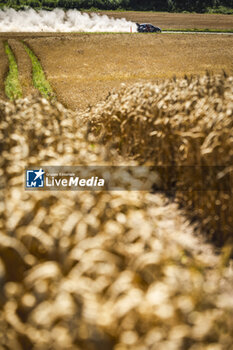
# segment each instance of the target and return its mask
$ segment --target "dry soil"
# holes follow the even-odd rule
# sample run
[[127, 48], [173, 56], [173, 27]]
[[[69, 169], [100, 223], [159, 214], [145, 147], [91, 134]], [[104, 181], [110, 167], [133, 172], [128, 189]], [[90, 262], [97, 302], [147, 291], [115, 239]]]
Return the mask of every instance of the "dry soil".
[[223, 30], [233, 30], [233, 15], [209, 14], [190, 14], [178, 13], [138, 12], [133, 11], [125, 12], [118, 12], [104, 11], [100, 14], [106, 14], [109, 16], [116, 18], [125, 18], [128, 20], [141, 23], [145, 22], [149, 22], [162, 28], [163, 29], [200, 29]]

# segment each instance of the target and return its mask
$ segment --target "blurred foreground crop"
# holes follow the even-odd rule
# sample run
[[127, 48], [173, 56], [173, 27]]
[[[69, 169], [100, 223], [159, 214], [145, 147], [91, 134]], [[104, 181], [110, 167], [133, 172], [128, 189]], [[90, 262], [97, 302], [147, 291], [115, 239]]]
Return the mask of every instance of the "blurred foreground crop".
[[[192, 76], [181, 79], [166, 80], [159, 84], [138, 84], [110, 95], [108, 99], [94, 107], [87, 113], [86, 118], [89, 122], [91, 131], [98, 135], [101, 142], [107, 146], [116, 150], [121, 155], [135, 159], [141, 164], [150, 163], [157, 166], [169, 166], [161, 169], [163, 182], [161, 189], [170, 188], [173, 183], [177, 198], [193, 218], [199, 218], [203, 229], [211, 240], [220, 245], [233, 241], [233, 205], [231, 187], [233, 182], [233, 77], [228, 77], [224, 74], [220, 75], [212, 75], [208, 74], [202, 77]], [[203, 188], [203, 173], [206, 167], [210, 173], [204, 191], [197, 192], [193, 189]], [[210, 169], [217, 166], [221, 167], [221, 171], [211, 173]], [[197, 171], [193, 171], [196, 165]]]
[[[216, 255], [213, 246], [204, 242], [203, 238], [194, 234], [194, 230], [176, 204], [170, 202], [164, 195], [141, 192], [25, 192], [24, 187], [24, 167], [47, 165], [80, 165], [103, 164], [114, 159], [120, 162], [123, 158], [117, 158], [115, 150], [125, 155], [137, 155], [138, 160], [156, 160], [155, 154], [165, 160], [180, 161], [182, 155], [195, 155], [199, 158], [203, 147], [198, 148], [196, 141], [202, 139], [193, 137], [195, 129], [200, 134], [199, 125], [211, 150], [212, 140], [218, 140], [229, 147], [231, 127], [229, 111], [232, 107], [232, 86], [230, 77], [221, 84], [222, 78], [205, 77], [197, 91], [186, 79], [179, 82], [166, 82], [161, 86], [139, 86], [112, 96], [106, 101], [85, 115], [79, 115], [65, 109], [61, 104], [38, 98], [29, 98], [10, 103], [0, 102], [1, 189], [0, 220], [1, 227], [0, 240], [0, 349], [21, 350], [113, 350], [183, 350], [230, 350], [233, 342], [233, 277], [231, 269], [223, 266], [221, 256]], [[107, 145], [101, 145], [90, 131], [90, 127]], [[228, 147], [226, 152], [220, 154], [222, 162], [231, 153]], [[196, 90], [197, 102], [191, 101]], [[87, 129], [86, 120], [91, 120], [91, 125]], [[219, 136], [224, 130], [224, 142]], [[191, 144], [196, 151], [191, 154]], [[181, 150], [182, 142], [187, 148]], [[211, 152], [207, 156], [217, 157]], [[210, 129], [214, 134], [210, 139]], [[190, 186], [195, 179], [190, 178]], [[216, 112], [211, 119], [214, 107]]]

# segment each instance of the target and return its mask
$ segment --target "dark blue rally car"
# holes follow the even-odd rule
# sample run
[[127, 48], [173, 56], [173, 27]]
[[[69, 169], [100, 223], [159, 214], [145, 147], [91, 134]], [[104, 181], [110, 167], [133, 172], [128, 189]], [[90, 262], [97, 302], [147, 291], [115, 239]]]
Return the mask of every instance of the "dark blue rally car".
[[161, 32], [161, 29], [158, 27], [151, 25], [153, 24], [145, 23], [142, 24], [136, 23], [137, 27], [137, 31], [141, 33], [146, 32]]

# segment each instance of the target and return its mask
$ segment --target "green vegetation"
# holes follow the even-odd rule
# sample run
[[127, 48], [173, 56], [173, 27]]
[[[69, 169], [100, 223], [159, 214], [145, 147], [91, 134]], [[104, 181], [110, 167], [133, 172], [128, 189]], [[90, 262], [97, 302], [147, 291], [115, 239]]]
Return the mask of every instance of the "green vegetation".
[[32, 75], [33, 83], [36, 89], [38, 89], [42, 96], [50, 99], [55, 97], [55, 95], [49, 83], [46, 79], [44, 72], [39, 60], [38, 59], [31, 49], [24, 43], [23, 44], [25, 49], [31, 60], [32, 64]]
[[25, 7], [31, 7], [37, 9], [52, 9], [58, 7], [66, 9], [77, 9], [81, 10], [85, 9], [100, 10], [130, 10], [153, 11], [186, 12], [195, 12], [204, 13], [202, 12], [216, 13], [233, 14], [233, 0], [206, 0], [202, 1], [198, 0], [159, 0], [155, 1], [151, 0], [146, 0], [142, 1], [136, 0], [0, 0], [0, 8], [6, 7], [12, 7], [16, 9], [22, 9]]
[[214, 14], [216, 13], [227, 14], [231, 14], [232, 16], [233, 12], [233, 8], [228, 7], [224, 6], [218, 6], [220, 7], [210, 8], [212, 7], [207, 8], [207, 12], [210, 13]]
[[15, 57], [8, 43], [6, 41], [4, 44], [6, 55], [7, 53], [9, 64], [9, 71], [5, 80], [5, 93], [8, 98], [12, 100], [23, 97], [22, 96], [22, 89], [19, 80], [18, 75], [18, 71], [17, 62]]

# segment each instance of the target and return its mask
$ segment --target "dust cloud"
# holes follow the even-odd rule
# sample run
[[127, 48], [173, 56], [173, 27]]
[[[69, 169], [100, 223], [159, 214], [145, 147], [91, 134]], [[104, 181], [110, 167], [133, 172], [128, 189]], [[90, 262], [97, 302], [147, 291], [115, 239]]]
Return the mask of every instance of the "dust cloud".
[[74, 9], [74, 10], [63, 11], [62, 9], [55, 9], [51, 11], [42, 10], [38, 11], [31, 9], [17, 11], [13, 9], [5, 9], [0, 11], [0, 32], [131, 32], [129, 31], [136, 32], [136, 24], [125, 19], [116, 19], [96, 13], [86, 14]]

